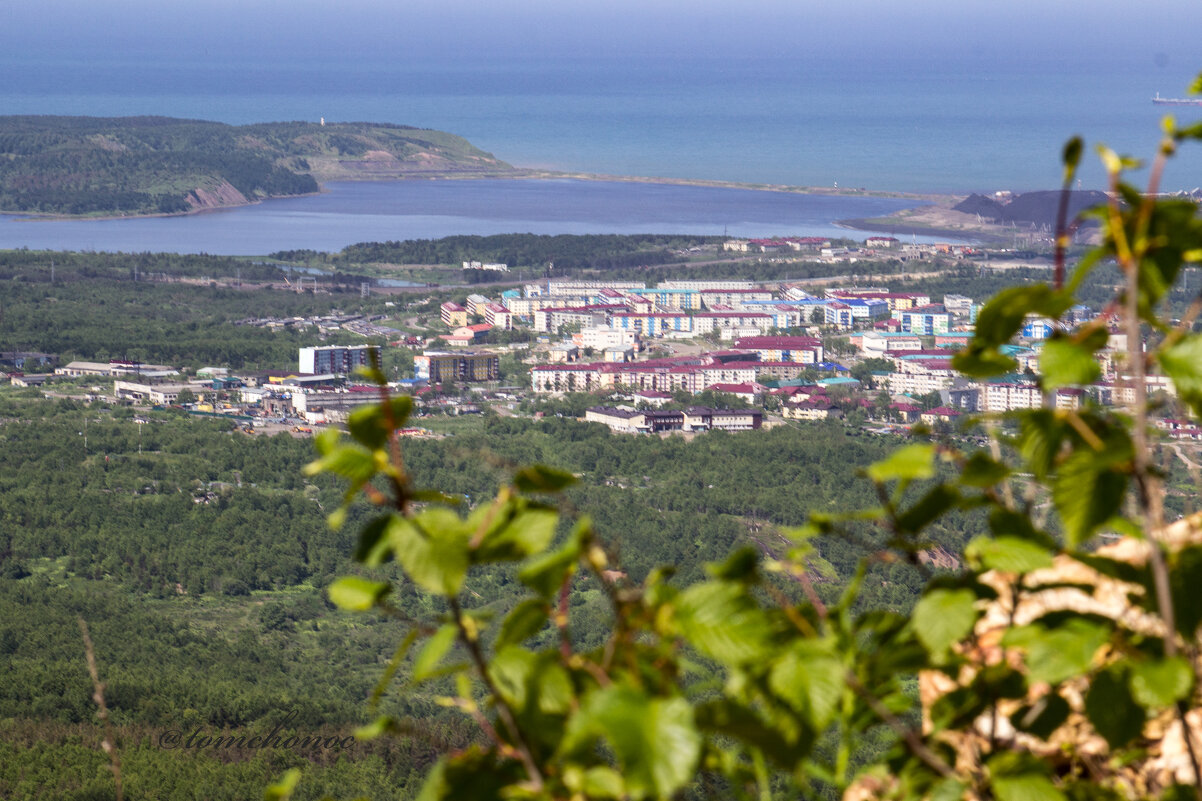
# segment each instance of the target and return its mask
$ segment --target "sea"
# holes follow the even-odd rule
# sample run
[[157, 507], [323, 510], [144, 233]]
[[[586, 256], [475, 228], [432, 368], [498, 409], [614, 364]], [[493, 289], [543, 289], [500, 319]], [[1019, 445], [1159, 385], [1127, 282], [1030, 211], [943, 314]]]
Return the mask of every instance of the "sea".
[[[1180, 96], [1198, 65], [1181, 63], [1158, 52], [1119, 52], [1082, 58], [1004, 51], [905, 52], [886, 59], [826, 48], [822, 58], [807, 57], [803, 36], [795, 56], [777, 46], [761, 57], [746, 47], [724, 59], [721, 54], [515, 55], [352, 57], [204, 58], [201, 53], [131, 55], [114, 51], [84, 59], [46, 51], [0, 53], [0, 109], [3, 113], [114, 116], [151, 114], [239, 123], [280, 120], [383, 121], [451, 131], [514, 166], [599, 174], [925, 193], [1014, 192], [1059, 187], [1061, 146], [1073, 134], [1133, 155], [1153, 153], [1165, 111], [1196, 122], [1200, 109], [1154, 106], [1152, 95]], [[704, 187], [562, 180], [330, 184], [320, 196], [272, 201], [239, 209], [165, 220], [37, 221], [0, 217], [0, 247], [142, 250], [247, 254], [294, 247], [334, 250], [359, 241], [440, 237], [448, 234], [631, 232], [727, 234], [733, 236], [840, 235], [839, 220], [883, 214], [916, 202], [882, 198], [805, 196]], [[1164, 188], [1187, 191], [1202, 184], [1202, 158], [1187, 147], [1165, 174]], [[1107, 180], [1090, 147], [1077, 186], [1104, 189]]]

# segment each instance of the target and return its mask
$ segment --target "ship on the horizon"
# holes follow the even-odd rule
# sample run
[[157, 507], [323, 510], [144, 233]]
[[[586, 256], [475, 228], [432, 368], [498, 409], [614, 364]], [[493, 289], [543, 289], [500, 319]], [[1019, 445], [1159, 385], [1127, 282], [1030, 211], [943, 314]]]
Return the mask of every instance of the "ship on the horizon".
[[1164, 105], [1174, 105], [1197, 106], [1202, 106], [1202, 98], [1161, 98], [1158, 91], [1156, 95], [1152, 100], [1153, 104]]

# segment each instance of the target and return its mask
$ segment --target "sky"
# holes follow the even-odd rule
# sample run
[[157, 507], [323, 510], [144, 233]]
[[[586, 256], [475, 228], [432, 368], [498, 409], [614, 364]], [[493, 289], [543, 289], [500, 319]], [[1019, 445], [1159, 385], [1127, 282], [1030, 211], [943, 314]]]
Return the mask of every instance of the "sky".
[[862, 49], [866, 59], [932, 59], [974, 51], [984, 57], [1021, 56], [1024, 52], [1063, 53], [1066, 60], [1135, 59], [1181, 69], [1180, 61], [1200, 58], [1196, 45], [1202, 8], [1198, 0], [1150, 0], [1136, 4], [1118, 0], [1008, 0], [1001, 2], [934, 0], [846, 0], [840, 3], [788, 0], [709, 2], [606, 0], [528, 0], [486, 3], [479, 0], [286, 0], [193, 0], [181, 3], [144, 0], [5, 0], [0, 46], [9, 58], [87, 58], [97, 53], [175, 53], [182, 60], [238, 60], [266, 52], [282, 59], [400, 59], [437, 57], [470, 61], [490, 58], [621, 58], [624, 54], [658, 52], [669, 58], [736, 58], [747, 53], [821, 57], [835, 50]]

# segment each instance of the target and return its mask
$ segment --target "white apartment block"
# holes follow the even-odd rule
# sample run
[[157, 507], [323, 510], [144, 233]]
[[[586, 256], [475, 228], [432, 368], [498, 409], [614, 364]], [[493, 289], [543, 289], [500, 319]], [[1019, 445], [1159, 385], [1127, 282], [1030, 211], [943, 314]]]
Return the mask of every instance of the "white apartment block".
[[755, 327], [761, 332], [766, 332], [775, 327], [775, 320], [773, 315], [757, 312], [704, 312], [693, 315], [693, 332], [700, 334], [712, 333], [714, 331], [729, 328]]
[[897, 360], [897, 371], [890, 374], [887, 380], [890, 392], [896, 394], [907, 394], [913, 396], [925, 395], [933, 391], [949, 390], [956, 375], [948, 360]]
[[638, 333], [630, 330], [622, 330], [599, 326], [584, 328], [573, 336], [573, 340], [580, 348], [592, 348], [596, 350], [603, 350], [611, 348], [623, 348], [635, 346], [639, 343]]

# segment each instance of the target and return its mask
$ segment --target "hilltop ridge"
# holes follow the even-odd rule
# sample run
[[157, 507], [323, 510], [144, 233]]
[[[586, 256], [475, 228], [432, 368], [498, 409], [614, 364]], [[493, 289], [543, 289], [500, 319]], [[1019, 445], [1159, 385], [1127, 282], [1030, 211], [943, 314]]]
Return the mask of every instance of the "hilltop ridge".
[[455, 134], [394, 124], [282, 122], [235, 126], [216, 122], [151, 116], [114, 118], [43, 116], [0, 116], [0, 211], [58, 215], [134, 215], [186, 213], [205, 209], [241, 205], [267, 198], [303, 195], [319, 191], [321, 181], [503, 174], [514, 169]]

